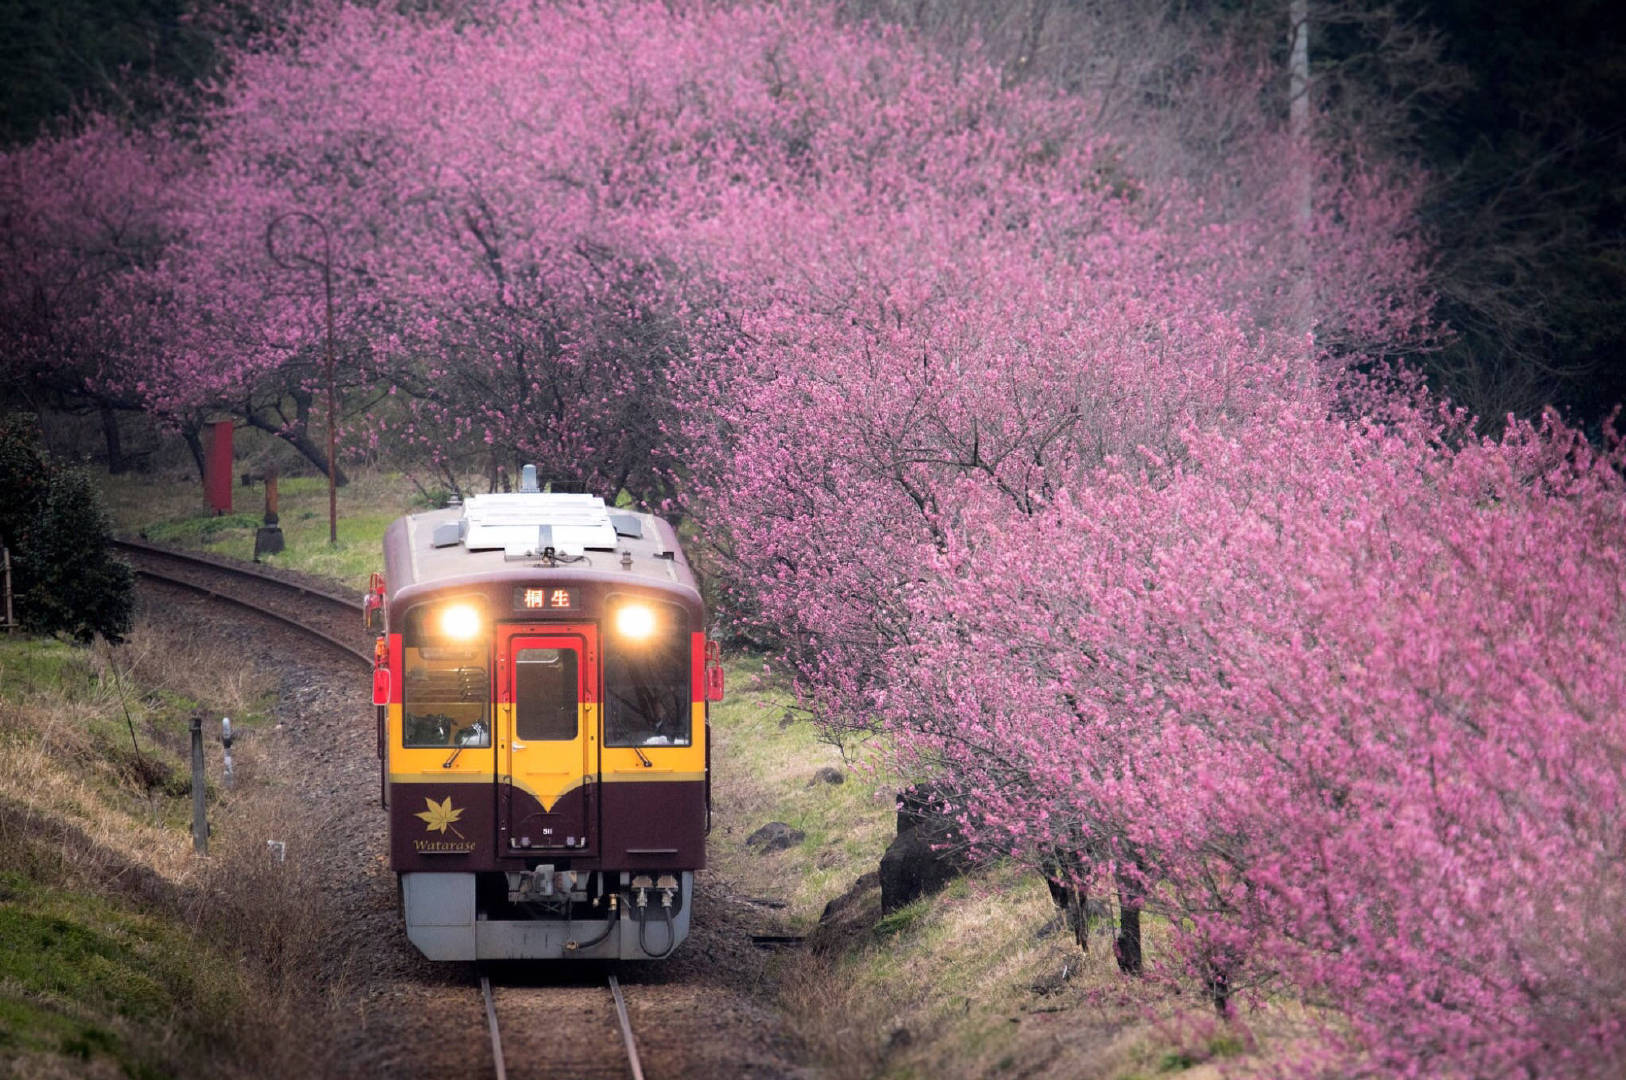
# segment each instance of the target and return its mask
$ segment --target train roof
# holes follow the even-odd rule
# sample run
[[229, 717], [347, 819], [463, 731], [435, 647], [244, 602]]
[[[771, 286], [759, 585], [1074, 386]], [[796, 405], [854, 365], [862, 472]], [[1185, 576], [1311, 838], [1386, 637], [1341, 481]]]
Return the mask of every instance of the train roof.
[[699, 592], [694, 576], [671, 525], [655, 515], [610, 507], [597, 496], [543, 492], [519, 492], [472, 496], [462, 505], [397, 518], [385, 534], [385, 578], [391, 604], [405, 590], [416, 592], [447, 585], [496, 580], [534, 580], [542, 569], [550, 576], [609, 579], [644, 586]]

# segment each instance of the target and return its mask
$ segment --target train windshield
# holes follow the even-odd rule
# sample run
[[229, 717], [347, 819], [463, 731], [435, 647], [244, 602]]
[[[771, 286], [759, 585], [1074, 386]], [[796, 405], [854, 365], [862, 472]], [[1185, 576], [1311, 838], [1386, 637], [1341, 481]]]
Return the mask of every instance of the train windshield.
[[636, 638], [617, 632], [617, 605], [612, 604], [604, 648], [605, 742], [607, 746], [688, 746], [692, 740], [692, 665], [690, 635], [686, 613], [674, 605], [640, 601], [622, 601], [650, 609], [649, 629]]
[[481, 748], [491, 746], [488, 716], [491, 687], [486, 662], [486, 644], [483, 636], [471, 641], [455, 641], [433, 631], [434, 623], [425, 611], [415, 610], [408, 615], [403, 653], [403, 744], [410, 748]]

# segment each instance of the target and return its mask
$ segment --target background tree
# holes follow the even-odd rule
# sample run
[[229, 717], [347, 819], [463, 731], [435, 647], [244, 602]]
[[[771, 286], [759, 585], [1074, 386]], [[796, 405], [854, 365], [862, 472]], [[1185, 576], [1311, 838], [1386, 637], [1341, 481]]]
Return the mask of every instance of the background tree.
[[74, 109], [90, 107], [126, 121], [152, 118], [173, 101], [175, 88], [189, 86], [209, 73], [214, 57], [214, 38], [209, 21], [197, 19], [197, 6], [185, 0], [62, 0], [5, 0], [0, 6], [0, 63], [8, 73], [4, 93], [0, 95], [0, 145], [26, 142]]
[[11, 551], [16, 618], [25, 631], [44, 634], [64, 633], [86, 644], [99, 635], [116, 645], [130, 629], [134, 602], [134, 574], [128, 565], [109, 554], [107, 546], [113, 530], [92, 481], [81, 472], [50, 464], [38, 450], [31, 417], [14, 414], [0, 418], [0, 487], [9, 493], [0, 514], [0, 539]]

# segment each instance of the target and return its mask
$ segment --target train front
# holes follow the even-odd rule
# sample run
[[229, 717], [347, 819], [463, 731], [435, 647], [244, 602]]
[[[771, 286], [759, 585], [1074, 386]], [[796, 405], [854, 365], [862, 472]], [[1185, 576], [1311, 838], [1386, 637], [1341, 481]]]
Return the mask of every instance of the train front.
[[463, 507], [400, 518], [385, 534], [385, 570], [373, 603], [385, 613], [374, 686], [393, 869], [399, 874], [408, 937], [429, 959], [663, 958], [689, 933], [694, 872], [703, 867], [709, 816], [707, 700], [721, 695], [721, 671], [706, 643], [701, 598], [672, 528], [660, 518], [611, 509], [595, 496], [524, 492], [473, 497]]

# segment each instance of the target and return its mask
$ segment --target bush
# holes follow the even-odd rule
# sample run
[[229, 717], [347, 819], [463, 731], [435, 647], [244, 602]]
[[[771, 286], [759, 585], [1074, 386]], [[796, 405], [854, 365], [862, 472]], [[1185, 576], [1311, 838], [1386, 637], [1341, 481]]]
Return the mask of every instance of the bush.
[[118, 644], [131, 626], [134, 597], [134, 574], [130, 567], [107, 550], [113, 528], [89, 478], [79, 471], [60, 468], [40, 454], [28, 424], [19, 416], [0, 421], [0, 489], [13, 495], [0, 510], [0, 540], [11, 550], [15, 615], [22, 628], [40, 634], [64, 633], [85, 644], [99, 636]]

